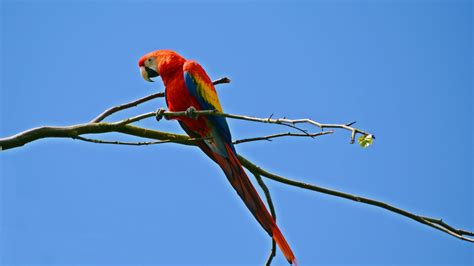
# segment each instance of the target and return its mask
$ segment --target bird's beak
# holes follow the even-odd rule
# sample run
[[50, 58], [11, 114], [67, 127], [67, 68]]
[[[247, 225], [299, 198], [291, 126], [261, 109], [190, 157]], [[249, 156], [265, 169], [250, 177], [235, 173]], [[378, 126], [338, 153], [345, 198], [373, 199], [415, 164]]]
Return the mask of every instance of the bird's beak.
[[145, 66], [141, 66], [140, 69], [141, 74], [144, 79], [145, 80], [149, 82], [155, 82], [150, 78], [153, 78], [159, 76], [158, 72], [157, 72], [154, 70]]

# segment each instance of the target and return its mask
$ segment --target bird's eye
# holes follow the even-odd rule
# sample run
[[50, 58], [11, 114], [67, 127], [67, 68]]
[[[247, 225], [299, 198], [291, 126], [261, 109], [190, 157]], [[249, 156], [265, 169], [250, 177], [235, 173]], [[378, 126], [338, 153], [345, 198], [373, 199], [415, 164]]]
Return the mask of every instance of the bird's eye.
[[147, 61], [150, 62], [153, 60], [150, 58], [149, 57]]

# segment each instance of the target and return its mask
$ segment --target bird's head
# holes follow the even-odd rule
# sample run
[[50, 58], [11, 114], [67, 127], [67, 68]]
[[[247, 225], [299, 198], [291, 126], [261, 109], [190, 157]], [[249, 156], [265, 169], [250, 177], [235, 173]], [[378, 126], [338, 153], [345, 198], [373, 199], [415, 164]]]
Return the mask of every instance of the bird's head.
[[182, 69], [185, 59], [177, 53], [171, 50], [158, 50], [149, 53], [141, 57], [138, 63], [142, 77], [147, 81], [152, 82], [154, 81], [150, 78], [154, 78], [161, 75], [163, 77], [171, 72], [173, 72], [178, 69]]

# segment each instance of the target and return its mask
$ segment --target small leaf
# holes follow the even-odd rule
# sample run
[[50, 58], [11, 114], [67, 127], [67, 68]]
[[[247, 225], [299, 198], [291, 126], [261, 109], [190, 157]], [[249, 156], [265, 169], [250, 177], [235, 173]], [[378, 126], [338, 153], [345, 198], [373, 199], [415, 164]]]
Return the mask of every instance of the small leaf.
[[366, 148], [372, 144], [373, 140], [373, 135], [369, 134], [370, 135], [364, 135], [359, 137], [358, 140], [359, 145], [363, 148]]

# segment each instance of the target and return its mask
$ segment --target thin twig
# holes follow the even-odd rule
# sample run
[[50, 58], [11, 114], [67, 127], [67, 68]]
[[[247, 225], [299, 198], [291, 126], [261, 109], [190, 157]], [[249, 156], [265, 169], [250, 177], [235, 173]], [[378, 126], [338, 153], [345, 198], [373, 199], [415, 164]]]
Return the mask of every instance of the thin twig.
[[422, 218], [431, 222], [435, 224], [437, 224], [451, 231], [455, 232], [460, 235], [463, 235], [474, 236], [474, 232], [467, 231], [459, 229], [456, 229], [451, 226], [447, 224], [441, 219], [432, 218], [423, 216]]
[[292, 132], [280, 133], [271, 135], [260, 137], [249, 138], [237, 140], [234, 141], [233, 144], [239, 144], [243, 143], [256, 141], [260, 140], [264, 140], [271, 141], [271, 139], [281, 137], [287, 136], [296, 137], [312, 137], [312, 138], [323, 135], [330, 134], [334, 133], [334, 131], [323, 131], [325, 132], [311, 133], [306, 134], [290, 133]]
[[229, 114], [215, 112], [213, 115], [226, 117], [236, 119], [266, 123], [290, 125], [305, 123], [311, 124], [318, 127], [323, 130], [327, 128], [331, 128], [333, 129], [338, 128], [345, 129], [351, 132], [351, 143], [354, 143], [354, 141], [356, 134], [361, 134], [366, 136], [371, 134], [362, 130], [353, 127], [346, 124], [326, 124], [314, 121], [310, 119], [293, 119], [281, 118], [277, 119], [267, 118], [268, 119], [248, 116]]
[[[87, 138], [80, 136], [76, 136], [71, 138], [87, 142], [95, 143], [100, 144], [109, 144], [120, 145], [139, 146], [143, 146], [160, 144], [167, 143], [176, 143], [176, 141], [170, 140], [153, 141], [141, 142], [133, 142], [113, 141], [101, 140], [97, 139]], [[190, 138], [189, 141], [198, 141], [203, 139], [194, 138]]]
[[[133, 146], [144, 146], [160, 144], [167, 143], [176, 143], [176, 140], [147, 141], [143, 142], [135, 142], [115, 141], [111, 141], [98, 139], [88, 138], [80, 136], [73, 136], [72, 139], [75, 139], [93, 143], [104, 144], [126, 145]], [[298, 134], [287, 132], [288, 133], [283, 133], [270, 135], [261, 137], [249, 138], [237, 140], [232, 143], [236, 145], [243, 143], [256, 141], [265, 140], [271, 141], [271, 138], [274, 138], [286, 136], [307, 137], [309, 135], [302, 134]], [[321, 132], [313, 134], [310, 134], [310, 137], [314, 137], [329, 134], [333, 132], [328, 131], [326, 132]], [[190, 138], [189, 141], [199, 141], [207, 138]]]
[[112, 124], [119, 125], [125, 125], [140, 121], [141, 120], [151, 117], [155, 117], [157, 113], [155, 110], [154, 112], [150, 112], [135, 116], [130, 118], [124, 119], [120, 121], [112, 123]]
[[[255, 173], [254, 174], [254, 175], [259, 185], [262, 189], [265, 195], [270, 211], [271, 215], [276, 223], [276, 214], [270, 192], [268, 188], [259, 174]], [[276, 243], [274, 239], [272, 237], [272, 243], [271, 250], [265, 265], [270, 266], [273, 259], [276, 254]]]
[[159, 92], [144, 97], [137, 100], [110, 108], [106, 110], [102, 113], [90, 121], [90, 123], [97, 123], [102, 121], [107, 117], [119, 111], [133, 107], [134, 107], [140, 104], [151, 100], [157, 98], [164, 97], [164, 92]]
[[275, 257], [276, 253], [276, 243], [274, 239], [272, 237], [272, 244], [270, 254], [268, 256], [267, 260], [265, 264], [266, 266], [270, 266], [274, 257]]
[[[106, 110], [99, 115], [95, 118], [90, 121], [91, 123], [95, 123], [103, 121], [105, 118], [119, 111], [133, 107], [134, 107], [142, 103], [152, 100], [156, 98], [164, 97], [166, 93], [162, 92], [158, 92], [144, 97], [131, 102], [112, 107]], [[214, 86], [215, 85], [229, 83], [232, 81], [228, 78], [224, 77], [213, 81]]]
[[218, 79], [217, 79], [212, 82], [214, 84], [212, 85], [227, 84], [231, 82], [231, 81], [232, 80], [227, 77], [223, 77]]
[[412, 219], [416, 221], [434, 228], [460, 239], [470, 242], [474, 242], [474, 238], [465, 237], [464, 235], [473, 236], [472, 232], [456, 229], [437, 219], [417, 215], [380, 201], [375, 200], [333, 190], [289, 179], [269, 172], [257, 166], [243, 157], [239, 155], [239, 159], [244, 167], [246, 168], [251, 172], [285, 184], [318, 192], [338, 197], [352, 200], [358, 202], [379, 207], [401, 215]]

